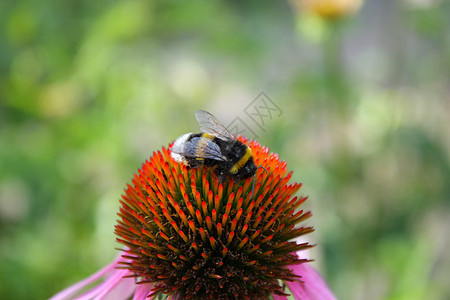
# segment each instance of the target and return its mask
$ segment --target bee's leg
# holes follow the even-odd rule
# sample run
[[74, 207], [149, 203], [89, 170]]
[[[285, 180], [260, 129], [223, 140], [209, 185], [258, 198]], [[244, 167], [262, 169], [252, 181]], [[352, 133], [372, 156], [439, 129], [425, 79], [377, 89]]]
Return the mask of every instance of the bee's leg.
[[186, 158], [186, 160], [188, 164], [189, 168], [196, 168], [202, 165], [204, 161], [203, 160], [199, 160], [194, 158]]
[[215, 174], [218, 178], [219, 183], [224, 183], [226, 180], [227, 179], [226, 174], [222, 168], [218, 167], [216, 167], [214, 171]]

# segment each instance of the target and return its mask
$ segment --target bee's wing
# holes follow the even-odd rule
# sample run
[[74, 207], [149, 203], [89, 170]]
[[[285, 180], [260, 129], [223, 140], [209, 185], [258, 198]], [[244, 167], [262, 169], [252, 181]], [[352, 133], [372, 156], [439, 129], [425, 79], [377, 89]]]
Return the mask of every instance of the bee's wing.
[[227, 161], [228, 159], [224, 156], [223, 156], [219, 147], [216, 143], [210, 141], [206, 142], [200, 142], [200, 140], [205, 138], [195, 137], [181, 145], [175, 144], [170, 148], [171, 152], [187, 157], [199, 158], [210, 159], [221, 161]]
[[235, 140], [235, 138], [217, 119], [211, 114], [203, 110], [198, 110], [195, 114], [199, 124], [200, 124], [200, 128], [202, 132], [207, 133], [213, 135], [222, 140], [229, 141]]

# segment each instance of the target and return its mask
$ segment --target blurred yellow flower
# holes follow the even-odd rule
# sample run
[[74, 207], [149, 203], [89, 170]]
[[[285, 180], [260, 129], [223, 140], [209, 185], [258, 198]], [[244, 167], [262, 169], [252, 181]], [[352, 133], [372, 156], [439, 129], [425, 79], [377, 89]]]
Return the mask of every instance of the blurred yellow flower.
[[354, 13], [362, 6], [363, 0], [292, 0], [293, 5], [298, 9], [303, 12], [315, 14], [323, 18], [328, 19], [334, 19], [346, 16]]

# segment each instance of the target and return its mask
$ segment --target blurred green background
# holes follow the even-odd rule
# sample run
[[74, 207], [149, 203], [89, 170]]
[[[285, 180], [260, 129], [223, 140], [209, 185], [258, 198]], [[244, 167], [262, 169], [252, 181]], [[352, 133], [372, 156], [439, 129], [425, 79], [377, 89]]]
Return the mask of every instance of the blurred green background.
[[[258, 141], [279, 153], [294, 173], [293, 179], [304, 183], [301, 194], [311, 196], [305, 208], [313, 210], [313, 218], [308, 221], [317, 230], [306, 238], [319, 245], [309, 253], [339, 299], [450, 299], [450, 83], [450, 2], [434, 0], [368, 0], [360, 7], [330, 16], [293, 2], [260, 0], [246, 1], [205, 0], [131, 1], [18, 0], [0, 2], [0, 299], [45, 299], [61, 289], [85, 277], [110, 261], [117, 254], [113, 228], [122, 190], [145, 159], [183, 133], [199, 130], [193, 113], [200, 108], [210, 111], [227, 125], [238, 116], [258, 135]], [[243, 110], [263, 91], [282, 110], [260, 127], [256, 126]]]

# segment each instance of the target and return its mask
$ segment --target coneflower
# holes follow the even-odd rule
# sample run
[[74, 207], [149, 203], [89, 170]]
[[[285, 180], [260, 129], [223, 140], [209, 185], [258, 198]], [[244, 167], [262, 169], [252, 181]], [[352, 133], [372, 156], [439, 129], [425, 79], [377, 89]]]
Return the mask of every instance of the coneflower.
[[[164, 148], [151, 156], [137, 172], [122, 197], [118, 223], [115, 227], [118, 242], [125, 246], [122, 255], [107, 267], [81, 282], [55, 295], [52, 299], [100, 299], [113, 293], [116, 297], [140, 299], [284, 299], [291, 293], [296, 299], [335, 299], [323, 280], [298, 253], [312, 246], [307, 243], [298, 243], [294, 239], [313, 231], [312, 227], [298, 225], [312, 214], [298, 209], [307, 197], [293, 197], [302, 184], [289, 182], [292, 172], [287, 172], [287, 165], [266, 147], [262, 147], [257, 143], [238, 138], [251, 148], [255, 164], [263, 166], [255, 174], [255, 185], [252, 189], [252, 178], [237, 182], [230, 180], [220, 183], [211, 167], [188, 169], [171, 158], [169, 149]], [[84, 287], [100, 279], [105, 278], [103, 282], [75, 298]]]

